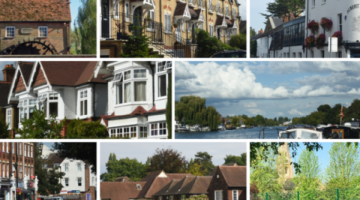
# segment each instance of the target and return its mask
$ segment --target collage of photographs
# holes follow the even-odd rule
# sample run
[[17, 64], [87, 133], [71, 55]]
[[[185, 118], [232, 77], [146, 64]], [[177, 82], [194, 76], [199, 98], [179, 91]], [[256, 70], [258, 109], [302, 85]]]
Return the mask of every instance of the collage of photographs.
[[0, 0], [0, 200], [360, 200], [360, 0]]

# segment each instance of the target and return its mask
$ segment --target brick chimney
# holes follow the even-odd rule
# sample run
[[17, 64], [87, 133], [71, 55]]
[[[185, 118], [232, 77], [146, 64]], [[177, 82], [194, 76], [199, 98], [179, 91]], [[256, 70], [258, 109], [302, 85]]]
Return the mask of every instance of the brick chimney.
[[5, 68], [3, 69], [4, 81], [7, 82], [12, 82], [13, 78], [14, 78], [15, 72], [16, 71], [14, 67], [13, 68], [13, 64], [8, 64], [10, 65], [5, 65]]

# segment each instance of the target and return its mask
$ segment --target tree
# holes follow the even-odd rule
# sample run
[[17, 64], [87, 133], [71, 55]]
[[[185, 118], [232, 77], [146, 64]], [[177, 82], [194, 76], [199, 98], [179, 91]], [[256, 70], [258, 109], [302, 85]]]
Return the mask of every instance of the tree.
[[266, 14], [260, 13], [266, 18], [266, 22], [270, 16], [275, 17], [283, 18], [287, 18], [290, 20], [291, 17], [298, 18], [304, 10], [305, 8], [305, 0], [291, 0], [293, 1], [285, 0], [275, 0], [274, 2], [268, 3], [267, 8], [267, 12], [271, 14]]
[[[10, 136], [8, 128], [8, 124], [6, 124], [5, 119], [0, 119], [0, 138], [9, 138]], [[0, 114], [1, 112], [3, 108], [0, 108]]]
[[224, 159], [224, 165], [231, 164], [235, 163], [240, 166], [246, 166], [246, 153], [244, 153], [239, 156], [233, 155], [226, 155], [226, 157]]
[[224, 44], [218, 39], [214, 36], [210, 36], [210, 34], [204, 30], [200, 29], [196, 29], [196, 36], [198, 47], [197, 57], [209, 57], [218, 52], [224, 50], [230, 50], [235, 49], [226, 44]]
[[255, 40], [251, 40], [250, 45], [250, 53], [252, 57], [256, 57], [257, 55], [257, 41]]
[[205, 169], [204, 169], [202, 164], [197, 163], [193, 163], [191, 166], [189, 163], [189, 166], [187, 170], [186, 169], [186, 173], [188, 173], [192, 174], [196, 176], [202, 176], [207, 175]]
[[254, 28], [250, 27], [250, 38], [256, 35], [256, 32]]
[[117, 161], [116, 156], [114, 153], [110, 153], [108, 161], [106, 165], [107, 172], [102, 174], [101, 175], [100, 177], [102, 181], [113, 181], [117, 178], [126, 176], [133, 181], [138, 181], [140, 180], [146, 175], [144, 170], [146, 165], [141, 164], [143, 163], [137, 161], [137, 159], [131, 159], [127, 157], [125, 158], [121, 158]]
[[237, 123], [238, 125], [238, 118], [235, 116], [234, 115], [231, 119], [231, 124], [232, 126], [236, 126]]
[[178, 150], [171, 149], [170, 147], [167, 149], [156, 149], [155, 154], [151, 157], [150, 162], [151, 163], [148, 169], [150, 171], [155, 171], [162, 170], [166, 172], [167, 173], [181, 173], [186, 171], [186, 168], [188, 163], [186, 160], [184, 156], [181, 156], [181, 152], [176, 151]]
[[50, 162], [52, 161], [42, 158], [42, 148], [43, 144], [41, 143], [34, 143], [34, 164], [36, 175], [38, 179], [38, 192], [39, 194], [48, 196], [50, 194], [58, 194], [63, 187], [60, 181], [66, 173], [56, 170], [56, 166], [55, 165], [53, 169], [46, 167], [52, 164], [54, 164]]
[[92, 166], [91, 171], [96, 174], [97, 160], [97, 143], [93, 142], [93, 143], [78, 142], [78, 143], [67, 142], [65, 143], [54, 143], [53, 148], [53, 149], [58, 151], [58, 154], [60, 157], [69, 158], [80, 160], [82, 160], [86, 162]]
[[343, 121], [349, 121], [353, 118], [356, 119], [360, 119], [360, 100], [358, 99], [354, 99], [353, 101], [346, 111], [344, 112], [345, 116], [345, 117]]
[[246, 50], [246, 34], [241, 34], [243, 35], [235, 35], [231, 36], [229, 43], [230, 46], [233, 47], [237, 48], [238, 49]]
[[325, 180], [327, 184], [326, 188], [329, 189], [346, 188], [350, 188], [354, 186], [360, 175], [360, 152], [358, 147], [358, 143], [335, 143], [335, 142], [331, 144], [331, 148], [329, 152], [330, 156], [330, 162], [325, 172]]
[[149, 47], [149, 43], [150, 37], [146, 36], [144, 28], [140, 26], [134, 26], [133, 24], [133, 34], [128, 36], [128, 42], [125, 44], [123, 44], [123, 53], [120, 53], [121, 58], [122, 57], [143, 58], [155, 58], [159, 56], [155, 54], [154, 55], [150, 55]]
[[207, 175], [209, 175], [215, 168], [215, 167], [212, 162], [212, 156], [210, 155], [206, 152], [197, 152], [195, 155], [195, 157], [194, 162], [199, 164], [202, 165], [201, 170], [206, 172], [204, 173]]
[[[75, 32], [77, 37], [76, 49], [78, 49], [78, 46], [81, 46], [81, 50], [76, 53], [81, 54], [96, 54], [96, 29], [96, 23], [97, 19], [96, 14], [96, 0], [81, 0], [82, 4], [78, 11], [78, 16], [75, 22], [74, 23], [75, 30], [79, 30]], [[79, 43], [80, 40], [80, 45]]]
[[106, 126], [102, 125], [99, 121], [85, 121], [78, 119], [76, 119], [71, 121], [68, 125], [68, 129], [67, 136], [66, 136], [68, 139], [73, 138], [79, 138], [83, 139], [88, 138], [107, 138], [108, 136], [108, 132]]
[[168, 91], [166, 111], [166, 120], [168, 132], [168, 139], [171, 139], [172, 137], [172, 75], [170, 72], [169, 76], [168, 85]]
[[55, 116], [51, 116], [49, 120], [44, 119], [46, 116], [44, 112], [40, 110], [35, 109], [33, 112], [33, 116], [28, 119], [26, 117], [22, 119], [21, 120], [22, 128], [17, 130], [17, 131], [21, 136], [21, 138], [34, 139], [45, 139], [43, 138], [50, 139], [54, 139], [61, 138], [61, 132], [64, 127], [64, 126], [66, 119], [66, 117], [63, 121], [59, 122], [57, 121]]

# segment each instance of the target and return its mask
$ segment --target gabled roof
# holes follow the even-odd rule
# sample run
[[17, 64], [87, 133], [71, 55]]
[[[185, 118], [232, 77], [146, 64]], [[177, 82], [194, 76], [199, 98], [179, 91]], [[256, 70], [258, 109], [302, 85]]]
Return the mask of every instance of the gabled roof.
[[229, 187], [246, 187], [246, 166], [219, 166], [219, 168], [221, 172], [224, 177], [226, 182]]
[[190, 10], [187, 4], [185, 3], [179, 2], [178, 0], [177, 5], [174, 12], [174, 16], [181, 16], [185, 17], [189, 19], [191, 19], [191, 15]]
[[49, 167], [52, 167], [53, 165], [54, 164], [59, 163], [57, 164], [61, 164], [65, 158], [59, 157], [57, 153], [50, 153], [47, 159], [51, 161], [51, 164], [47, 166]]
[[217, 15], [216, 22], [215, 21], [215, 26], [222, 26], [227, 27], [227, 23], [224, 16]]
[[31, 77], [31, 73], [35, 62], [26, 62], [20, 61], [19, 63], [18, 61], [18, 65], [24, 78], [24, 83], [25, 81], [26, 86], [29, 86], [30, 79]]
[[[142, 182], [100, 182], [100, 193], [101, 199], [120, 200], [127, 200], [136, 198], [139, 194], [139, 193], [143, 191], [145, 184], [145, 182], [140, 181]], [[140, 185], [142, 189], [138, 189], [136, 185]]]
[[0, 15], [0, 21], [14, 21], [12, 22], [36, 21], [71, 22], [70, 5], [70, 0], [24, 0], [26, 1], [20, 0], [10, 0], [12, 1], [4, 0], [0, 0], [0, 4], [2, 4], [6, 9], [5, 15]]

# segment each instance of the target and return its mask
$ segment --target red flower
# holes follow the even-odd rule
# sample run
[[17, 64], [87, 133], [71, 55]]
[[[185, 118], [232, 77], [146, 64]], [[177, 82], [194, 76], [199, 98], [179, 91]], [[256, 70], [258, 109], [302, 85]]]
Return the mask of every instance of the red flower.
[[320, 24], [324, 30], [325, 29], [327, 31], [328, 31], [332, 28], [333, 24], [333, 23], [330, 19], [326, 18], [322, 18]]

